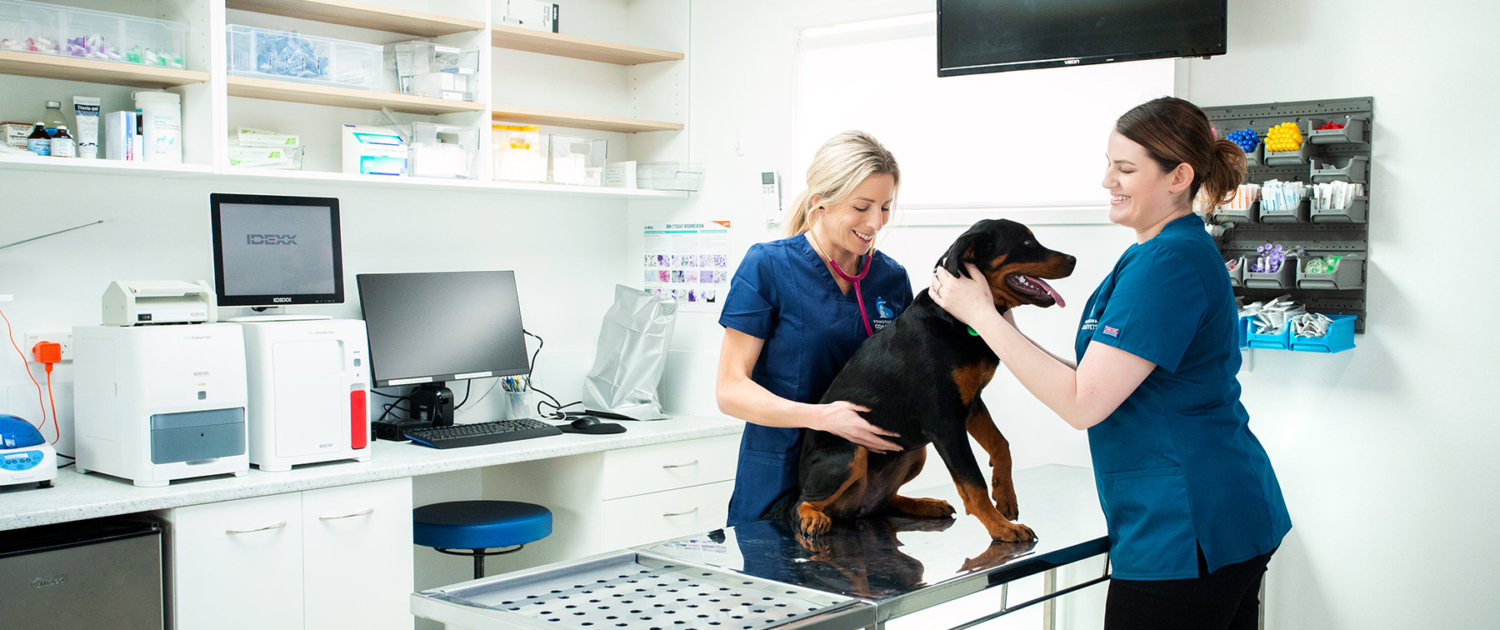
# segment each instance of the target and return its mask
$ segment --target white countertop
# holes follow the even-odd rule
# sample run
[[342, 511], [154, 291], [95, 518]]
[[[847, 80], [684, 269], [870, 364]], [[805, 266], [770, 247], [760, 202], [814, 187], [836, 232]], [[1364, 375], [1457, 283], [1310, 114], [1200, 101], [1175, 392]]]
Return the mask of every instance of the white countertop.
[[368, 462], [343, 461], [299, 466], [288, 472], [263, 472], [254, 468], [244, 477], [225, 475], [176, 481], [163, 488], [140, 488], [125, 480], [96, 473], [80, 474], [72, 467], [61, 469], [51, 489], [28, 484], [0, 489], [0, 531], [93, 518], [429, 474], [735, 434], [742, 430], [744, 422], [727, 418], [677, 416], [667, 420], [644, 422], [625, 422], [626, 433], [603, 435], [570, 434], [481, 446], [441, 450], [404, 443], [375, 441], [373, 458]]

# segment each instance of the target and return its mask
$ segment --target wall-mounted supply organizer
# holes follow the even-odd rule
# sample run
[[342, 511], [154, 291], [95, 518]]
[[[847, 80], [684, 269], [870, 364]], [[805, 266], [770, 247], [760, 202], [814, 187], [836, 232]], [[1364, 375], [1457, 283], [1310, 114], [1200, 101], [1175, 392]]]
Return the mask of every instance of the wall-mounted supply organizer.
[[[1343, 207], [1326, 207], [1307, 195], [1299, 205], [1267, 213], [1259, 200], [1240, 210], [1219, 209], [1208, 216], [1226, 229], [1217, 242], [1225, 260], [1236, 260], [1238, 264], [1229, 271], [1235, 294], [1246, 302], [1264, 301], [1287, 294], [1313, 312], [1327, 314], [1336, 320], [1327, 342], [1291, 338], [1289, 331], [1282, 335], [1257, 335], [1247, 330], [1248, 347], [1275, 347], [1327, 352], [1347, 349], [1342, 338], [1334, 339], [1335, 333], [1364, 331], [1369, 257], [1368, 231], [1372, 193], [1370, 178], [1372, 159], [1373, 97], [1225, 106], [1203, 108], [1220, 135], [1251, 129], [1261, 141], [1247, 155], [1249, 166], [1246, 183], [1261, 184], [1271, 180], [1308, 183], [1346, 182], [1363, 185], [1363, 194], [1351, 198]], [[1252, 273], [1250, 263], [1257, 259], [1257, 248], [1272, 242], [1291, 252], [1281, 269], [1271, 273]], [[1303, 141], [1294, 149], [1281, 142], [1281, 151], [1269, 151], [1264, 140], [1272, 128], [1292, 122]], [[1283, 139], [1290, 129], [1284, 126], [1277, 132]]]

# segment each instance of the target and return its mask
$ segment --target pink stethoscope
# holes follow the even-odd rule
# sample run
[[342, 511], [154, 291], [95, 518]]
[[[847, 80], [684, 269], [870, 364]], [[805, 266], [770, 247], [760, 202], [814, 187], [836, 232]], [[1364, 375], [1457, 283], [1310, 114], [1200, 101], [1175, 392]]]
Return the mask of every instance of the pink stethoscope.
[[[873, 332], [862, 297], [861, 286], [861, 280], [866, 277], [871, 267], [870, 260], [874, 245], [872, 241], [870, 249], [863, 257], [864, 263], [858, 274], [852, 275], [846, 273], [830, 255], [827, 260], [835, 274], [844, 280], [852, 283], [861, 315], [861, 321], [867, 333], [867, 337], [873, 336]], [[807, 233], [818, 250], [819, 255], [824, 254], [821, 247], [810, 229]]]

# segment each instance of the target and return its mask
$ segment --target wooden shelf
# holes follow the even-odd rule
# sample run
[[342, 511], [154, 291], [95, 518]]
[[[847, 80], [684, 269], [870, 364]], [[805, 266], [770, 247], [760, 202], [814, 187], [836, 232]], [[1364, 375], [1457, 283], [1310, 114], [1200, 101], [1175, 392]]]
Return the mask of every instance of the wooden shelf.
[[208, 82], [211, 76], [207, 73], [191, 71], [26, 52], [0, 51], [0, 74], [15, 75], [127, 86], [140, 88], [161, 89]]
[[487, 107], [481, 103], [436, 99], [402, 94], [333, 87], [247, 77], [229, 76], [228, 81], [228, 94], [232, 96], [340, 107], [377, 110], [387, 107], [398, 112], [422, 115], [432, 115], [484, 111]]
[[410, 35], [417, 37], [434, 37], [464, 32], [485, 30], [484, 22], [456, 18], [343, 0], [225, 0], [227, 8]]
[[492, 119], [497, 122], [508, 122], [538, 125], [548, 125], [572, 128], [627, 133], [658, 131], [675, 131], [684, 129], [684, 124], [606, 116], [560, 112], [526, 108], [498, 107], [492, 110]]
[[492, 45], [496, 47], [622, 65], [633, 65], [656, 62], [682, 60], [686, 56], [682, 53], [608, 42], [555, 33], [539, 31], [506, 25], [492, 25]]

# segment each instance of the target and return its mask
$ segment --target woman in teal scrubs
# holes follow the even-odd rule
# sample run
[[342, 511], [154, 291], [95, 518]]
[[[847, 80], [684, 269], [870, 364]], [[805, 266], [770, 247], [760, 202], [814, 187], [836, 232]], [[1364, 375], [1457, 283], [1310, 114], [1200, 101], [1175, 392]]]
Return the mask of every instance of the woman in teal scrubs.
[[1113, 575], [1106, 606], [1106, 630], [1182, 628], [1250, 630], [1256, 627], [1259, 585], [1270, 557], [1292, 525], [1268, 455], [1248, 427], [1248, 414], [1239, 399], [1236, 307], [1219, 252], [1190, 206], [1201, 188], [1212, 203], [1225, 202], [1243, 180], [1246, 166], [1243, 151], [1226, 140], [1215, 140], [1208, 118], [1197, 107], [1182, 99], [1162, 98], [1141, 105], [1121, 116], [1109, 138], [1104, 186], [1111, 194], [1109, 220], [1136, 231], [1137, 243], [1128, 248], [1085, 306], [1075, 344], [1076, 364], [1061, 361], [1033, 344], [995, 310], [988, 285], [938, 270], [929, 293], [949, 312], [975, 329], [1022, 385], [1075, 429], [1087, 430], [1101, 504], [1108, 523]]
[[785, 239], [753, 245], [737, 268], [719, 320], [725, 329], [717, 375], [717, 401], [723, 413], [746, 421], [727, 523], [732, 526], [759, 520], [771, 506], [792, 493], [797, 484], [802, 428], [831, 432], [879, 453], [900, 449], [884, 437], [893, 435], [866, 422], [857, 412], [868, 410], [845, 401], [818, 404], [834, 377], [866, 338], [898, 316], [912, 300], [911, 282], [903, 266], [874, 248], [874, 238], [888, 221], [901, 174], [893, 156], [872, 137], [859, 131], [834, 136], [817, 152], [807, 174], [807, 188], [793, 205]]

